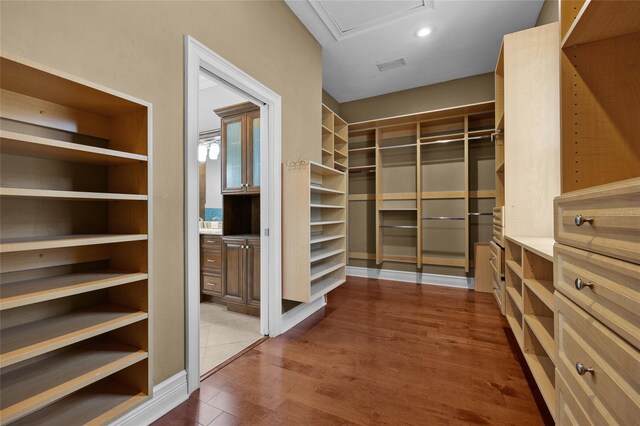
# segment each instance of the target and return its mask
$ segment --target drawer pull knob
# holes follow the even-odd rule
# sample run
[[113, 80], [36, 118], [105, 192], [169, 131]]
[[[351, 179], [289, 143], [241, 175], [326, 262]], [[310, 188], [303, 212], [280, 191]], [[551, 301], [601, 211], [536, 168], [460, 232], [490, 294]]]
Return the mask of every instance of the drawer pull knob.
[[582, 376], [588, 372], [589, 373], [594, 374], [594, 369], [591, 367], [586, 368], [581, 362], [577, 362], [575, 366], [576, 368], [577, 373], [581, 376]]
[[576, 214], [574, 221], [576, 226], [580, 226], [584, 224], [585, 223], [590, 223], [590, 225], [593, 221], [593, 219], [592, 217], [588, 217], [586, 218], [579, 214], [577, 216]]
[[593, 283], [589, 282], [586, 282], [586, 283], [580, 278], [576, 278], [574, 282], [575, 287], [577, 290], [581, 290], [586, 287], [593, 288]]
[[496, 258], [492, 256], [490, 257], [490, 261], [492, 261], [496, 260]]

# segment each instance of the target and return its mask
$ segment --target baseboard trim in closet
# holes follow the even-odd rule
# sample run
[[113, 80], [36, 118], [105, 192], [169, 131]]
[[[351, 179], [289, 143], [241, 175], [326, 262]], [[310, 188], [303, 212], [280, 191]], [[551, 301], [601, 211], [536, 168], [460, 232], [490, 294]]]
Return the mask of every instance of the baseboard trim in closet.
[[418, 284], [451, 287], [455, 288], [474, 289], [474, 279], [471, 277], [463, 277], [425, 273], [415, 272], [399, 271], [383, 269], [348, 266], [346, 266], [346, 276], [363, 277], [373, 279], [380, 279]]
[[148, 425], [176, 407], [187, 399], [189, 396], [187, 388], [187, 375], [185, 369], [157, 385], [153, 389], [153, 397], [120, 418], [110, 424], [109, 426], [127, 426]]

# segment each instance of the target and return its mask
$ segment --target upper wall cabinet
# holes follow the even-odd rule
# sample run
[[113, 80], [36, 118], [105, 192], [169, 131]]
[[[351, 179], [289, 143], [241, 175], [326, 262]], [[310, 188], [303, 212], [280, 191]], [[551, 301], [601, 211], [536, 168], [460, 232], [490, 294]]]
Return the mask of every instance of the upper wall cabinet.
[[215, 110], [215, 114], [221, 117], [222, 124], [221, 128], [222, 142], [221, 152], [222, 156], [222, 193], [226, 194], [243, 193], [260, 193], [260, 110], [255, 104], [247, 102]]

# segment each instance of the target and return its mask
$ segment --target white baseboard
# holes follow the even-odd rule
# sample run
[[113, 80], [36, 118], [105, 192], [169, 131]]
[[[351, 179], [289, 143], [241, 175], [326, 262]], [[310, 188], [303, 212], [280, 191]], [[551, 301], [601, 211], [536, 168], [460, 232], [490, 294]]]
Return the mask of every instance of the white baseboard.
[[471, 277], [463, 277], [416, 272], [399, 271], [393, 270], [372, 268], [348, 266], [346, 268], [346, 275], [350, 276], [397, 281], [426, 285], [430, 285], [470, 289], [474, 289], [474, 279]]
[[278, 334], [284, 333], [326, 305], [325, 297], [322, 297], [308, 304], [301, 304], [283, 314], [278, 332]]
[[133, 426], [148, 425], [162, 416], [186, 400], [189, 396], [187, 388], [187, 378], [186, 371], [182, 371], [153, 387], [153, 397], [144, 403], [115, 421], [109, 426]]

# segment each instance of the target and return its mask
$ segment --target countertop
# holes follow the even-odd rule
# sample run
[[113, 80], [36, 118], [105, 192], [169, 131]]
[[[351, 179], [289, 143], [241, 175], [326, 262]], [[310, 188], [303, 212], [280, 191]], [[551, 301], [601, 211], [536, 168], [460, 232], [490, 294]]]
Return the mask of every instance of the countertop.
[[553, 262], [553, 247], [555, 242], [553, 236], [545, 237], [514, 236], [507, 236], [506, 238], [520, 245], [546, 259]]
[[219, 235], [219, 236], [223, 235], [222, 230], [223, 232], [222, 228], [214, 229], [204, 228], [200, 228], [199, 230], [199, 234], [202, 235]]

